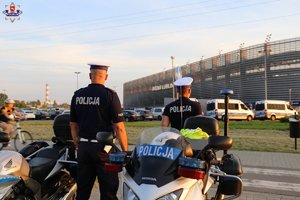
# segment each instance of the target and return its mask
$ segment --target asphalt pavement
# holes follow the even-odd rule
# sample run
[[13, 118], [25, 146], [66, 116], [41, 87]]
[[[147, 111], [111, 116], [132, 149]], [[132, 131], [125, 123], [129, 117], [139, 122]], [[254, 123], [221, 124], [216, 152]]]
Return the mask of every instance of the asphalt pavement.
[[300, 200], [300, 154], [286, 153], [265, 152], [247, 151], [228, 151], [231, 153], [238, 155], [241, 160], [243, 167], [244, 174], [242, 178], [243, 180], [244, 189], [242, 195], [237, 199], [244, 200]]
[[[265, 152], [247, 151], [237, 151], [229, 150], [228, 153], [232, 153], [238, 156], [242, 162], [243, 168], [244, 173], [242, 177], [244, 186], [242, 194], [237, 200], [300, 200], [300, 154], [286, 153]], [[99, 193], [97, 187], [94, 187], [90, 200], [99, 200]], [[209, 197], [212, 197], [213, 193], [215, 190], [213, 187], [209, 193]], [[218, 155], [223, 153], [219, 152]]]
[[[239, 151], [229, 150], [228, 153], [232, 153], [238, 156], [242, 163], [244, 173], [242, 177], [244, 186], [242, 194], [238, 199], [241, 200], [300, 200], [300, 154], [292, 153], [259, 152], [253, 151]], [[97, 185], [95, 184], [90, 200], [99, 200], [99, 194]], [[214, 188], [212, 188], [208, 194], [213, 195]], [[8, 149], [13, 150], [13, 147], [8, 147], [4, 149]], [[222, 155], [222, 152], [218, 152], [218, 155]], [[133, 146], [129, 147], [133, 149]]]

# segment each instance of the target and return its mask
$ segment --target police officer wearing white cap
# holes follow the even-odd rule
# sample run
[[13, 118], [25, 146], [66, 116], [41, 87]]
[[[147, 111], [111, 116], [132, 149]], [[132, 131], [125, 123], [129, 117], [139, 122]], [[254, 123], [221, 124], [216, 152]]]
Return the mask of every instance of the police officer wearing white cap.
[[118, 188], [119, 182], [117, 174], [107, 173], [104, 170], [104, 162], [108, 155], [104, 150], [104, 146], [97, 142], [96, 137], [96, 133], [100, 131], [114, 131], [123, 151], [127, 151], [128, 147], [127, 136], [124, 124], [124, 119], [119, 98], [115, 91], [105, 87], [104, 84], [108, 76], [107, 71], [109, 66], [103, 65], [90, 64], [90, 74], [91, 84], [84, 88], [77, 90], [72, 97], [71, 106], [70, 123], [72, 138], [78, 149], [77, 153], [78, 157], [77, 192], [77, 200], [85, 200], [89, 199], [96, 178], [97, 176], [100, 187], [101, 200], [113, 199], [117, 199], [116, 195]]
[[183, 128], [184, 122], [187, 118], [192, 116], [201, 115], [202, 111], [200, 103], [190, 100], [189, 98], [191, 94], [191, 85], [193, 81], [194, 80], [190, 77], [184, 77], [175, 81], [174, 84], [176, 87], [177, 91], [179, 94], [179, 99], [178, 99], [171, 103], [166, 106], [163, 113], [161, 124], [163, 127], [167, 127], [170, 125], [174, 128], [180, 130]]

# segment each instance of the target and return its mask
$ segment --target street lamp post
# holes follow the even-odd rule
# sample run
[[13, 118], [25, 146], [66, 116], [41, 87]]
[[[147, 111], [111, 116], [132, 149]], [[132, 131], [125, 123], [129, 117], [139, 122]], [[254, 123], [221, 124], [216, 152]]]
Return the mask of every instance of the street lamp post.
[[[239, 46], [239, 51], [237, 55], [237, 61], [238, 59], [240, 69], [242, 69], [243, 61], [243, 50], [245, 43], [241, 43]], [[243, 91], [245, 83], [244, 84], [243, 77], [244, 79], [243, 73], [241, 73], [239, 83], [239, 88], [238, 99], [243, 99], [244, 95], [244, 92]]]
[[265, 95], [265, 100], [269, 99], [268, 98], [267, 80], [267, 57], [270, 50], [268, 49], [268, 45], [270, 41], [271, 37], [272, 34], [268, 34], [266, 37], [265, 43], [264, 46], [264, 51], [265, 55], [264, 62], [265, 67], [264, 65], [265, 70], [264, 75], [264, 79]]
[[174, 65], [174, 61], [175, 57], [173, 56], [171, 56], [172, 64], [172, 83], [173, 87], [172, 85], [173, 95], [172, 94], [173, 98], [173, 102], [175, 99], [175, 91], [174, 82], [175, 74]]
[[77, 91], [78, 89], [78, 74], [79, 76], [80, 72], [75, 72], [75, 73], [77, 76]]

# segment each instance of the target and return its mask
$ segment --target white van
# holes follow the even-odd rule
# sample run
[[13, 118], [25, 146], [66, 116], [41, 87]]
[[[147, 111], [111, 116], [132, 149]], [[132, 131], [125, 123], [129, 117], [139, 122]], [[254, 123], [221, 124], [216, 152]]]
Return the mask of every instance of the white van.
[[[229, 99], [228, 109], [228, 113], [229, 119], [234, 120], [246, 120], [250, 121], [254, 119], [254, 115], [253, 111], [248, 108], [242, 101], [233, 99]], [[211, 99], [213, 100], [208, 100], [207, 103], [206, 112], [207, 116], [213, 117], [219, 120], [224, 120], [225, 112], [225, 106], [224, 99]]]
[[288, 101], [274, 100], [264, 100], [260, 101], [257, 101], [255, 104], [255, 117], [258, 119], [269, 119], [273, 120], [288, 117], [296, 114], [296, 110], [293, 109], [293, 108]]
[[162, 118], [162, 116], [164, 109], [164, 107], [155, 107], [151, 109], [151, 111], [153, 114], [153, 118], [159, 120], [163, 119]]

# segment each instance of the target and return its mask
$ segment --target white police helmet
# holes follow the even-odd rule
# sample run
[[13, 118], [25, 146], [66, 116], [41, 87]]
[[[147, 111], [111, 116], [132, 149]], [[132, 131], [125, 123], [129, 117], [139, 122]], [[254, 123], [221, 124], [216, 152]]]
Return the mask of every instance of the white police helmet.
[[178, 140], [177, 139], [179, 136], [180, 138], [180, 135], [176, 133], [172, 132], [171, 132], [167, 131], [169, 132], [164, 132], [158, 135], [152, 140], [151, 144], [154, 145], [163, 145], [165, 144], [167, 140], [172, 139]]

